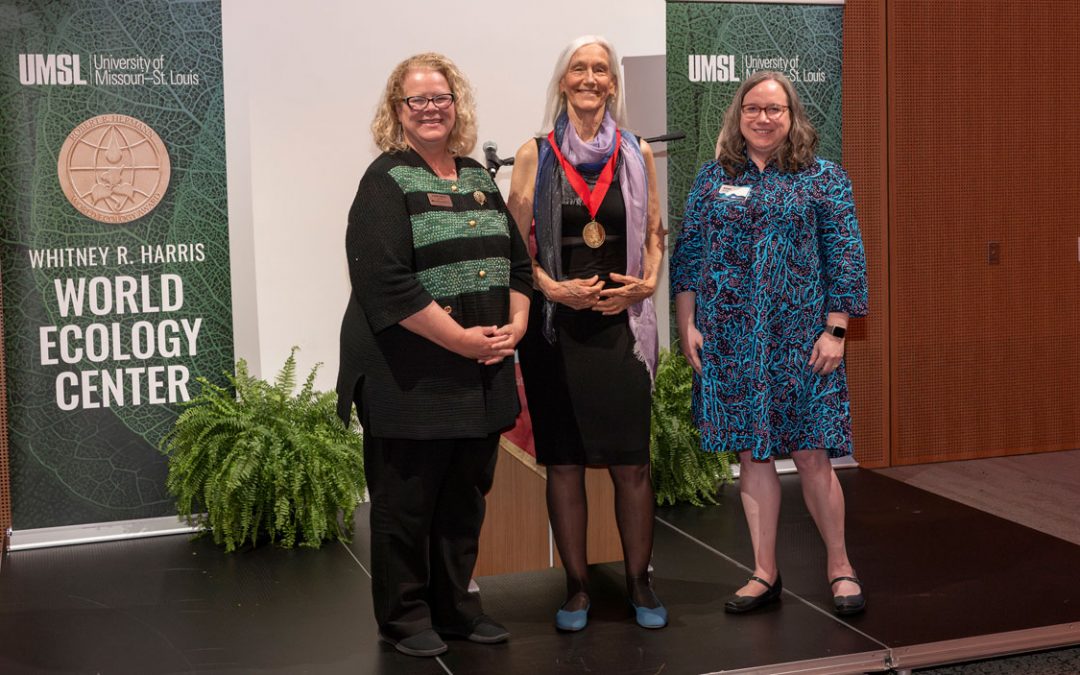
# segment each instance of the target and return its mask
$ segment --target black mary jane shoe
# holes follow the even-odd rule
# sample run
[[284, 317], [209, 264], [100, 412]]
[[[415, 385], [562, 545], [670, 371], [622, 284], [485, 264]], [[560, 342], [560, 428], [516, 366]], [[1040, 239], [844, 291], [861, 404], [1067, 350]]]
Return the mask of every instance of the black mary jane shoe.
[[776, 579], [772, 584], [755, 575], [751, 576], [749, 580], [758, 582], [768, 589], [760, 595], [750, 596], [732, 595], [724, 603], [724, 612], [735, 614], [747, 613], [779, 600], [782, 592], [782, 579], [778, 572]]
[[858, 585], [860, 590], [859, 594], [843, 596], [835, 595], [833, 597], [835, 613], [840, 616], [848, 616], [858, 614], [864, 611], [866, 607], [866, 598], [862, 583], [858, 578], [851, 576], [838, 576], [830, 581], [830, 589], [838, 582], [845, 581], [849, 581]]

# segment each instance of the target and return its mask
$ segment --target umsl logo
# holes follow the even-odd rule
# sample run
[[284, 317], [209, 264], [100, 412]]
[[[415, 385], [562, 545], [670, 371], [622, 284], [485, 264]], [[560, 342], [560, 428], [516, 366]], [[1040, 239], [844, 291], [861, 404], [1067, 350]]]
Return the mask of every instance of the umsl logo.
[[735, 70], [735, 55], [700, 55], [690, 54], [689, 59], [689, 81], [694, 82], [739, 82]]
[[80, 54], [19, 54], [19, 62], [20, 84], [25, 85], [86, 85], [87, 81], [81, 77]]

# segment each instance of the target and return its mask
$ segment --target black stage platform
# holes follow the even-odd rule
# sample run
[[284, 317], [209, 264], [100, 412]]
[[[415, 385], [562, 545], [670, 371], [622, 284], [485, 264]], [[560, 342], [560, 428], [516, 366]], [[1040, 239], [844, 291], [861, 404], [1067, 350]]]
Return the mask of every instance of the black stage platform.
[[448, 653], [437, 659], [409, 659], [376, 641], [367, 574], [366, 508], [360, 511], [355, 543], [289, 552], [266, 547], [228, 556], [206, 541], [177, 536], [11, 553], [0, 571], [0, 673], [311, 673], [500, 675], [563, 674], [676, 675], [721, 672], [758, 673], [833, 673], [899, 671], [952, 661], [1080, 643], [1080, 547], [862, 469], [839, 472], [847, 496], [849, 551], [870, 596], [868, 613], [842, 622], [832, 615], [824, 569], [824, 553], [793, 476], [782, 477], [784, 500], [779, 549], [785, 588], [783, 602], [755, 615], [731, 616], [722, 612], [722, 599], [744, 583], [752, 560], [736, 487], [726, 486], [721, 507], [660, 509], [654, 559], [656, 588], [671, 612], [671, 624], [661, 632], [638, 629], [626, 602], [620, 564], [594, 566], [590, 626], [574, 635], [557, 634], [551, 621], [564, 592], [561, 570], [480, 578], [486, 610], [511, 628], [511, 642], [490, 647], [454, 640]]

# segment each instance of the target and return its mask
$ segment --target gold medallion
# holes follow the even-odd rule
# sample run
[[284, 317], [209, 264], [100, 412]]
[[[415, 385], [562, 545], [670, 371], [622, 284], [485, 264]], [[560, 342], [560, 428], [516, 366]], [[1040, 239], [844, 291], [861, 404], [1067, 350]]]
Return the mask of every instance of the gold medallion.
[[599, 248], [604, 242], [606, 238], [606, 234], [604, 229], [601, 224], [594, 220], [585, 225], [582, 232], [583, 239], [586, 245], [594, 249]]
[[486, 194], [479, 190], [473, 192], [473, 196], [476, 202], [481, 206], [485, 205], [486, 199]]
[[107, 114], [85, 120], [70, 133], [60, 149], [57, 164], [57, 175], [63, 192], [69, 201], [78, 211], [95, 220], [107, 223], [126, 223], [146, 215], [158, 205], [169, 184], [171, 165], [166, 147], [156, 132], [140, 120], [121, 114]]

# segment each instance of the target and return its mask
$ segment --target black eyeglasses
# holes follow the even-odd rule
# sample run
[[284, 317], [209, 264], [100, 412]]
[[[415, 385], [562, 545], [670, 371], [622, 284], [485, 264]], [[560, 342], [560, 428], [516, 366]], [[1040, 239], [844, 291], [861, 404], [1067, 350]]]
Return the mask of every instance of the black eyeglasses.
[[771, 120], [776, 120], [785, 112], [789, 109], [788, 106], [775, 105], [761, 106], [751, 104], [749, 105], [743, 105], [741, 109], [743, 117], [752, 119], [757, 118], [763, 110], [767, 118]]
[[416, 111], [422, 111], [427, 108], [429, 102], [433, 104], [438, 109], [447, 109], [455, 100], [455, 95], [451, 93], [440, 94], [433, 97], [417, 96], [406, 97], [400, 100], [406, 103], [411, 110]]

